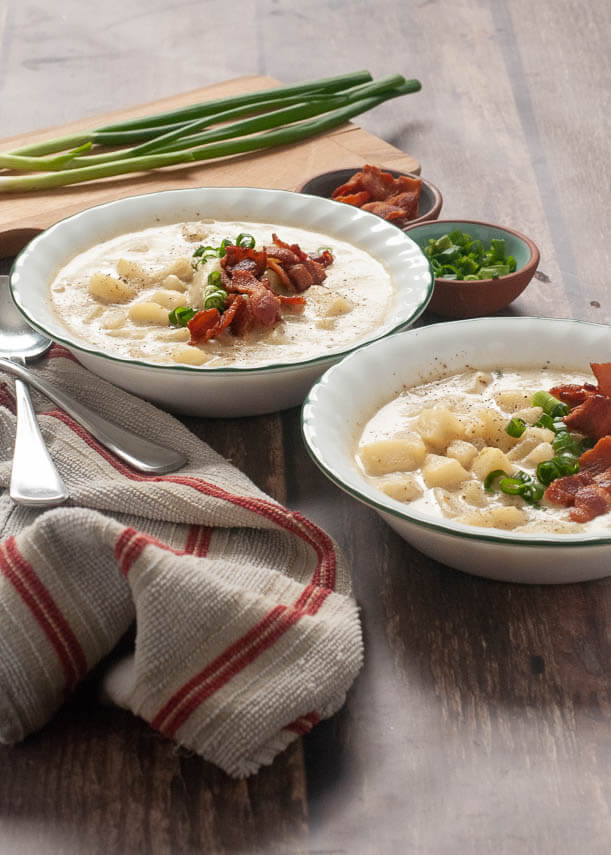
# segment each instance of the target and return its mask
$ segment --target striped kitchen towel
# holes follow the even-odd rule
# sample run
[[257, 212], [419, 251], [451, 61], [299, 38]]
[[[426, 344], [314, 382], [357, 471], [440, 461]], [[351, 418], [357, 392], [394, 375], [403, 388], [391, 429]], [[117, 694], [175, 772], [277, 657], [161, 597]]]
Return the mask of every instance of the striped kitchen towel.
[[305, 517], [280, 505], [169, 415], [87, 373], [64, 349], [55, 345], [40, 372], [106, 416], [151, 438], [185, 451], [189, 463], [179, 472], [161, 477], [140, 474], [118, 460], [69, 417], [34, 394], [43, 434], [72, 497], [65, 506], [44, 511], [14, 506], [7, 493], [15, 428], [13, 385], [8, 377], [0, 377], [0, 616], [0, 743], [16, 743], [45, 724], [88, 671], [108, 654], [136, 620], [134, 653], [108, 673], [106, 693], [168, 737], [237, 776], [252, 774], [296, 738], [339, 709], [362, 664], [362, 633], [345, 563], [331, 537]]

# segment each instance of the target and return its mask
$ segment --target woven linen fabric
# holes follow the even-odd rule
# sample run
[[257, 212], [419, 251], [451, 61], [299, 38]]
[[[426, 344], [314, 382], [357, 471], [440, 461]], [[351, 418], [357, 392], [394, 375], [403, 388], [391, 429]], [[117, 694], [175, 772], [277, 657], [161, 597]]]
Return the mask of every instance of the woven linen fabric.
[[56, 346], [35, 370], [105, 416], [147, 437], [186, 452], [189, 462], [178, 472], [162, 476], [143, 475], [120, 461], [63, 412], [55, 409], [40, 395], [33, 395], [43, 435], [72, 497], [64, 506], [46, 510], [17, 507], [8, 495], [15, 428], [13, 383], [0, 374], [0, 619], [0, 742], [13, 744], [44, 725], [87, 672], [110, 652], [136, 619], [134, 656], [107, 680], [107, 692], [154, 728], [237, 777], [251, 774], [313, 725], [339, 709], [362, 664], [362, 634], [345, 562], [330, 536], [299, 513], [287, 509], [259, 490], [251, 481], [168, 414], [86, 372], [62, 347]]

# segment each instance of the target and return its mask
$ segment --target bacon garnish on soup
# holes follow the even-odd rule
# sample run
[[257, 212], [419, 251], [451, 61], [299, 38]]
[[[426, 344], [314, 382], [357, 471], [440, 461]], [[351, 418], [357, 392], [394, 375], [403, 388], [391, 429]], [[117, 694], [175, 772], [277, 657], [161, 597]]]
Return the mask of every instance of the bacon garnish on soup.
[[555, 387], [549, 392], [572, 408], [563, 419], [569, 430], [575, 430], [596, 441], [595, 445], [579, 457], [579, 472], [556, 479], [546, 489], [544, 497], [552, 503], [571, 508], [570, 517], [575, 522], [586, 522], [611, 510], [611, 363], [591, 363], [591, 368], [597, 380], [597, 385], [586, 383], [581, 386], [570, 384]]

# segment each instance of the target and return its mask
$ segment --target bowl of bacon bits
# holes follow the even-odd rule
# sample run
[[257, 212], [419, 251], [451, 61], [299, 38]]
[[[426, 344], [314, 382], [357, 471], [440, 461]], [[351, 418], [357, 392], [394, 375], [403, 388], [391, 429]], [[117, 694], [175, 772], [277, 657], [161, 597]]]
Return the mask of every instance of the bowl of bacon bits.
[[361, 209], [377, 215], [400, 228], [428, 220], [434, 220], [439, 216], [442, 206], [442, 195], [436, 186], [417, 175], [389, 169], [381, 169], [375, 165], [367, 164], [361, 168], [357, 167], [338, 169], [315, 175], [304, 182], [297, 188], [298, 192], [329, 198]]

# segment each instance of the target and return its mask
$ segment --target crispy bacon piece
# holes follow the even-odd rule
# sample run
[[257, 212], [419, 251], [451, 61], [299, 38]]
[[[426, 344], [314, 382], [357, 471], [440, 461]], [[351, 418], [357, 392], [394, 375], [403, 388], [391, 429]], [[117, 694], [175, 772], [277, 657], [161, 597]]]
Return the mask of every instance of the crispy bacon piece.
[[226, 246], [225, 255], [221, 260], [221, 267], [228, 271], [232, 271], [236, 269], [242, 269], [247, 270], [257, 276], [262, 275], [267, 265], [267, 254], [265, 250], [258, 250], [230, 244]]
[[300, 248], [298, 244], [289, 244], [281, 240], [277, 235], [278, 234], [273, 233], [272, 236], [273, 243], [278, 247], [284, 248], [289, 250], [293, 252], [297, 256], [299, 260], [303, 261], [307, 258], [307, 254]]
[[373, 201], [362, 206], [362, 210], [368, 211], [377, 215], [384, 219], [392, 222], [401, 223], [406, 219], [405, 212], [402, 208], [387, 202], [381, 201]]
[[590, 449], [584, 452], [579, 459], [581, 469], [584, 469], [590, 472], [596, 477], [607, 470], [611, 467], [611, 436], [604, 436]]
[[287, 271], [289, 277], [296, 291], [302, 292], [308, 289], [314, 282], [314, 278], [304, 263], [300, 263], [291, 266]]
[[574, 475], [562, 477], [553, 481], [545, 491], [545, 496], [550, 502], [571, 508], [570, 517], [575, 522], [586, 522], [597, 516], [605, 513], [611, 509], [611, 436], [603, 436], [593, 447], [582, 454], [579, 460], [581, 470]]
[[335, 189], [332, 193], [333, 199], [351, 204], [373, 213], [398, 225], [403, 225], [416, 216], [422, 183], [420, 178], [413, 176], [403, 176], [393, 177], [391, 173], [384, 172], [374, 165], [366, 164], [361, 171], [356, 173], [345, 183]]
[[337, 201], [357, 207], [360, 207], [371, 200], [371, 194], [367, 191], [361, 191], [355, 193], [342, 195], [340, 196], [333, 195], [333, 198]]
[[292, 282], [287, 273], [279, 262], [268, 256], [268, 268], [277, 274], [283, 286], [288, 290], [294, 290]]
[[601, 395], [611, 396], [611, 363], [590, 363], [590, 367], [598, 382], [598, 389]]
[[238, 293], [248, 295], [250, 309], [255, 320], [264, 326], [271, 326], [281, 319], [280, 307], [281, 303], [278, 296], [247, 271], [239, 269], [234, 271], [232, 278], [232, 287]]
[[593, 394], [586, 397], [583, 402], [572, 409], [568, 415], [563, 418], [568, 429], [582, 433], [592, 438], [599, 439], [611, 433], [611, 398], [598, 394]]
[[187, 326], [191, 335], [191, 344], [197, 343], [207, 339], [213, 336], [206, 336], [207, 332], [214, 329], [222, 314], [215, 308], [198, 311], [189, 321]]
[[298, 263], [300, 260], [300, 256], [294, 253], [290, 248], [274, 245], [264, 247], [268, 257], [268, 264], [270, 259], [275, 259], [280, 266], [289, 266]]
[[566, 384], [553, 387], [549, 390], [551, 395], [555, 397], [572, 408], [583, 402], [589, 395], [596, 393], [597, 389], [595, 385], [586, 383], [582, 385], [572, 384]]
[[238, 294], [231, 298], [236, 306], [234, 317], [231, 326], [231, 332], [238, 337], [244, 337], [255, 324], [255, 319], [250, 308], [248, 299], [246, 296]]
[[333, 256], [331, 252], [327, 249], [323, 249], [318, 256], [311, 257], [311, 260], [319, 264], [324, 268], [330, 266], [333, 262]]

